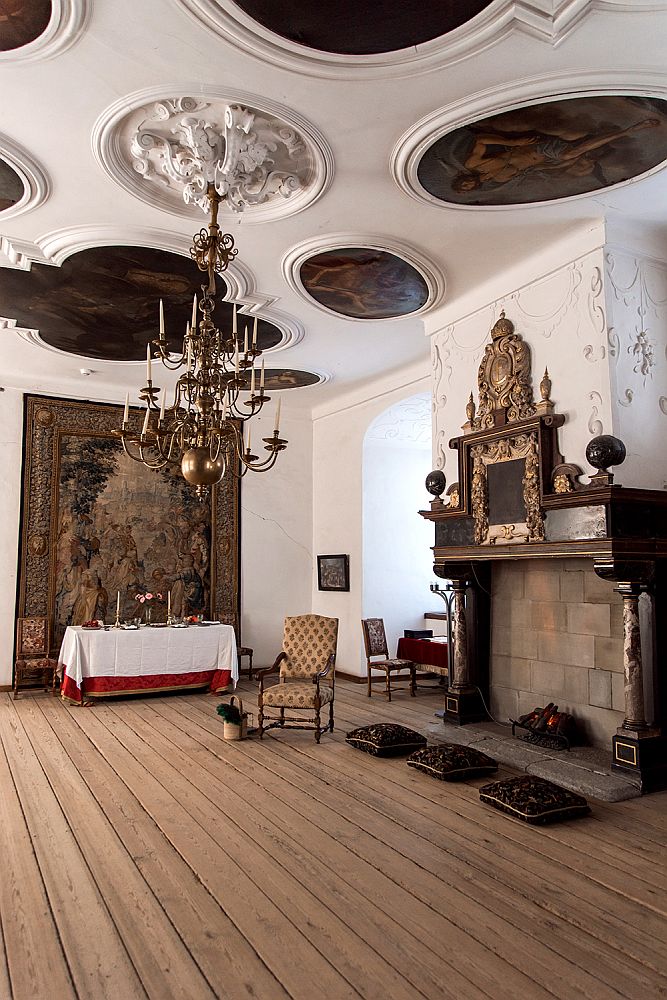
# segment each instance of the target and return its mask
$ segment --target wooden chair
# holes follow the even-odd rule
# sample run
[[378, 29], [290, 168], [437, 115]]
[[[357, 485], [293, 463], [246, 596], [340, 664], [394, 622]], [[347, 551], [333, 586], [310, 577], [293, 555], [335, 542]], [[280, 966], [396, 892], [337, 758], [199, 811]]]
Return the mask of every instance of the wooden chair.
[[25, 686], [35, 686], [36, 681], [44, 685], [44, 689], [55, 692], [57, 659], [49, 657], [49, 630], [47, 618], [43, 617], [18, 618], [17, 629], [17, 658], [15, 664], [13, 698], [17, 698], [18, 690], [24, 681], [30, 682]]
[[245, 646], [241, 646], [238, 650], [239, 668], [239, 673], [241, 670], [241, 657], [248, 657], [248, 679], [253, 680], [253, 648]]
[[[282, 650], [271, 667], [256, 672], [259, 680], [258, 715], [260, 739], [266, 729], [275, 728], [314, 729], [316, 741], [319, 745], [321, 733], [334, 728], [335, 665], [338, 625], [338, 619], [311, 614], [285, 618]], [[329, 704], [329, 722], [322, 728], [320, 714], [325, 704]], [[279, 682], [265, 689], [265, 678], [279, 671]], [[264, 713], [268, 707], [270, 714]]]
[[[367, 665], [368, 698], [372, 693], [372, 670], [376, 669], [385, 671], [385, 693], [389, 701], [391, 701], [391, 673], [408, 669], [410, 676], [409, 688], [411, 696], [415, 697], [416, 683], [416, 667], [413, 661], [388, 657], [388, 650], [383, 618], [370, 618], [361, 621]], [[371, 659], [374, 657], [382, 657], [382, 659]]]

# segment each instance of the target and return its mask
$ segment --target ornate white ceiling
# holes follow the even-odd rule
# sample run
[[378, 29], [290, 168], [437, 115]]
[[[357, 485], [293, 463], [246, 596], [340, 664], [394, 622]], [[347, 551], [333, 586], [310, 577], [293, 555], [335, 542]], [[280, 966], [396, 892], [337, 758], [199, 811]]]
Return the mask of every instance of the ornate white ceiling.
[[[430, 370], [425, 324], [434, 330], [440, 310], [449, 314], [510, 269], [514, 275], [548, 257], [555, 242], [575, 240], [599, 218], [613, 218], [667, 246], [667, 173], [661, 166], [640, 180], [559, 203], [469, 211], [428, 197], [415, 175], [421, 153], [434, 139], [485, 116], [558, 97], [613, 93], [666, 98], [667, 1], [647, 0], [496, 0], [475, 18], [445, 36], [409, 49], [363, 57], [320, 52], [287, 41], [252, 21], [232, 0], [116, 0], [112, 3], [54, 0], [52, 20], [43, 36], [21, 49], [0, 53], [0, 86], [3, 97], [0, 154], [22, 177], [26, 192], [20, 202], [0, 214], [0, 268], [58, 267], [73, 254], [90, 247], [143, 246], [187, 254], [193, 231], [204, 222], [199, 210], [183, 203], [181, 190], [157, 153], [184, 139], [188, 115], [218, 131], [228, 105], [249, 109], [269, 145], [280, 177], [269, 198], [239, 214], [223, 212], [223, 226], [233, 234], [240, 253], [227, 275], [230, 291], [248, 313], [272, 321], [285, 335], [271, 359], [275, 367], [329, 374], [324, 382], [289, 394], [307, 409], [405, 368]], [[403, 258], [423, 276], [429, 296], [418, 312], [392, 319], [358, 321], [334, 312], [304, 293], [298, 271], [309, 255], [342, 247], [371, 247]], [[81, 360], [42, 349], [38, 337], [21, 337], [0, 302], [4, 384], [73, 393]], [[136, 381], [129, 366], [100, 363], [80, 392], [119, 399]], [[192, 101], [155, 119], [157, 103]], [[156, 147], [137, 149], [148, 133], [162, 136]], [[289, 176], [289, 198], [280, 183]]]

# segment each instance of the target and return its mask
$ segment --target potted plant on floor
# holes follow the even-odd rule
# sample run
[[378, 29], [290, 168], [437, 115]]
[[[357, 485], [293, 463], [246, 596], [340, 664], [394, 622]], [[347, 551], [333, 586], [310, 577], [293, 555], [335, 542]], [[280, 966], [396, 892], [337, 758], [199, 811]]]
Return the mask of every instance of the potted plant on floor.
[[244, 712], [242, 702], [239, 697], [232, 695], [229, 703], [221, 703], [217, 708], [217, 713], [223, 720], [223, 737], [227, 740], [239, 740], [243, 739], [247, 736], [248, 714]]

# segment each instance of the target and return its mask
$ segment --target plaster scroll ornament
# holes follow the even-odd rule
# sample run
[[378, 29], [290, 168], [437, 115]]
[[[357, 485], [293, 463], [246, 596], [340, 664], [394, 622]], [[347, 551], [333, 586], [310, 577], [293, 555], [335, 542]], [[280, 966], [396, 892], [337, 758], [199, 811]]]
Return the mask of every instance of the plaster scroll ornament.
[[212, 185], [228, 207], [237, 214], [249, 206], [261, 205], [275, 198], [287, 198], [301, 190], [304, 178], [301, 157], [306, 151], [305, 143], [297, 131], [278, 119], [261, 115], [253, 109], [236, 105], [226, 105], [222, 114], [212, 103], [190, 97], [181, 97], [157, 102], [148, 116], [138, 125], [130, 143], [134, 170], [144, 178], [181, 188], [185, 203], [198, 205], [204, 212], [208, 212], [207, 189]]
[[500, 317], [491, 330], [492, 343], [487, 344], [478, 372], [479, 405], [472, 426], [476, 430], [494, 426], [497, 421], [497, 414], [502, 413], [507, 423], [535, 415], [536, 411], [531, 381], [531, 367], [530, 348], [514, 330], [514, 325], [502, 311]]
[[647, 377], [652, 376], [652, 369], [655, 363], [653, 351], [653, 345], [646, 332], [642, 330], [637, 335], [634, 345], [627, 348], [628, 354], [632, 355], [634, 361], [633, 372], [642, 376], [645, 386]]

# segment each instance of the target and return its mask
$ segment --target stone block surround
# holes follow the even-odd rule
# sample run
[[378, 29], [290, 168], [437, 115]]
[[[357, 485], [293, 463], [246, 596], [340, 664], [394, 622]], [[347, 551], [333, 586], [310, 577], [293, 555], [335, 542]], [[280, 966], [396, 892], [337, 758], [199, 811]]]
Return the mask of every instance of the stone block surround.
[[624, 718], [622, 599], [612, 584], [597, 577], [588, 559], [534, 559], [502, 562], [494, 565], [492, 574], [490, 683], [492, 714], [501, 721], [514, 718], [550, 701], [574, 716], [591, 745], [606, 746]]

